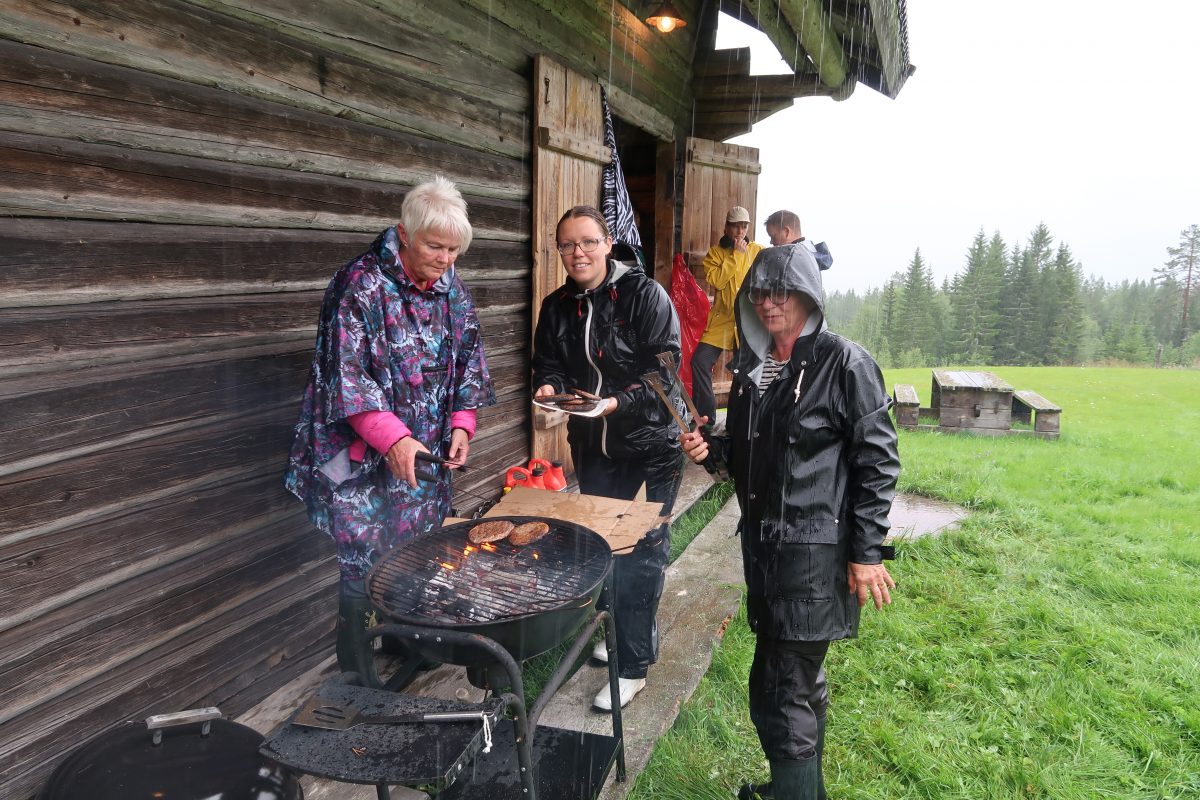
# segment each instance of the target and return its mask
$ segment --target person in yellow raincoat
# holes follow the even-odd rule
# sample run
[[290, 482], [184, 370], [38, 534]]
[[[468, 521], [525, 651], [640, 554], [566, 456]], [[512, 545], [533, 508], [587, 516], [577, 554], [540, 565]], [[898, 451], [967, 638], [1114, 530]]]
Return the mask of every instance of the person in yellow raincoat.
[[741, 206], [735, 206], [728, 211], [723, 236], [718, 244], [710, 248], [703, 263], [705, 280], [715, 295], [705, 330], [693, 353], [691, 360], [694, 401], [698, 412], [712, 423], [716, 415], [716, 402], [712, 381], [712, 371], [722, 352], [736, 350], [737, 338], [733, 312], [735, 297], [752, 263], [763, 246], [748, 239], [750, 219], [749, 211]]

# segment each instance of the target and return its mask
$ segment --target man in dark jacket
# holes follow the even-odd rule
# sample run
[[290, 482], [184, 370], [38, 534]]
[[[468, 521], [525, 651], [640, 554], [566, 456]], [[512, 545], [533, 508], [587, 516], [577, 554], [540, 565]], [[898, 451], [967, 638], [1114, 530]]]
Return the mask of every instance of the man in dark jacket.
[[[535, 398], [580, 388], [602, 398], [599, 417], [572, 416], [568, 423], [568, 439], [580, 488], [582, 493], [628, 500], [645, 484], [647, 501], [663, 504], [662, 514], [669, 515], [681, 482], [683, 457], [677, 438], [680, 432], [662, 401], [646, 384], [642, 376], [657, 371], [677, 401], [678, 391], [656, 357], [665, 351], [679, 359], [680, 339], [678, 318], [665, 290], [644, 272], [634, 252], [627, 253], [630, 260], [619, 260], [603, 216], [589, 205], [570, 209], [559, 222], [556, 241], [569, 279], [543, 300], [535, 333], [532, 363]], [[611, 603], [617, 630], [620, 699], [622, 707], [644, 687], [648, 667], [658, 659], [656, 614], [664, 583], [669, 548], [669, 528], [665, 523], [640, 541], [631, 553], [618, 555], [614, 563], [614, 594]], [[606, 686], [593, 701], [598, 710], [611, 710], [611, 694]], [[599, 661], [608, 659], [603, 643], [592, 653]]]
[[824, 321], [820, 268], [811, 250], [800, 243], [768, 248], [756, 258], [736, 303], [741, 346], [730, 368], [733, 378], [725, 433], [704, 438], [698, 431], [680, 436], [687, 456], [713, 470], [726, 470], [732, 475], [743, 515], [740, 526], [750, 625], [758, 637], [749, 682], [751, 714], [771, 767], [771, 784], [743, 786], [739, 797], [814, 800], [825, 797], [821, 768], [827, 693], [823, 663], [830, 641], [857, 635], [860, 607], [872, 600], [878, 609], [891, 601], [889, 589], [895, 585], [882, 563], [881, 548], [899, 469], [895, 430], [888, 414], [890, 403], [878, 365], [862, 347], [829, 331]]

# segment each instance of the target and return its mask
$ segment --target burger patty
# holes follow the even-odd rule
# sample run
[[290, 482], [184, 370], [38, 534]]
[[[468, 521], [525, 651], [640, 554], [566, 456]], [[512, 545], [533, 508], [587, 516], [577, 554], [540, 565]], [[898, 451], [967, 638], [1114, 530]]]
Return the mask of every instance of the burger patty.
[[516, 546], [523, 546], [529, 544], [538, 540], [550, 532], [550, 526], [546, 523], [538, 521], [531, 521], [516, 526], [508, 537], [510, 543]]
[[503, 520], [494, 520], [481, 523], [474, 526], [468, 531], [468, 540], [474, 544], [480, 544], [502, 540], [509, 536], [513, 531], [515, 526], [511, 521]]

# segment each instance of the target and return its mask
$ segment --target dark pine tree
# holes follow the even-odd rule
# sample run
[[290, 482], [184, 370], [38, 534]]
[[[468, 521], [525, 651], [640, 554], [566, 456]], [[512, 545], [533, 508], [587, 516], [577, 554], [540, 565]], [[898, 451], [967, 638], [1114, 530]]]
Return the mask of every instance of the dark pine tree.
[[1083, 331], [1083, 309], [1080, 294], [1081, 279], [1078, 266], [1074, 261], [1067, 245], [1061, 242], [1052, 263], [1045, 272], [1051, 277], [1044, 283], [1052, 288], [1055, 301], [1049, 305], [1050, 313], [1046, 319], [1044, 363], [1050, 365], [1076, 364], [1076, 356], [1080, 348]]
[[1197, 282], [1200, 282], [1200, 227], [1194, 224], [1181, 231], [1179, 245], [1167, 248], [1169, 258], [1163, 267], [1156, 269], [1155, 273], [1163, 278], [1170, 277], [1178, 283], [1182, 295], [1180, 324], [1173, 344], [1180, 345], [1199, 326], [1189, 312]]
[[968, 251], [965, 270], [956, 276], [948, 291], [951, 317], [951, 343], [950, 359], [973, 365], [987, 364], [991, 359], [997, 324], [996, 301], [998, 275], [989, 273], [989, 245], [981, 228]]
[[883, 289], [881, 300], [880, 321], [881, 337], [880, 356], [886, 359], [889, 364], [896, 363], [897, 321], [899, 317], [899, 300], [895, 281], [890, 279]]
[[931, 358], [936, 355], [935, 328], [932, 306], [934, 291], [931, 275], [925, 265], [918, 248], [905, 274], [896, 325], [897, 336], [893, 338], [893, 347], [901, 353], [917, 349], [924, 357]]

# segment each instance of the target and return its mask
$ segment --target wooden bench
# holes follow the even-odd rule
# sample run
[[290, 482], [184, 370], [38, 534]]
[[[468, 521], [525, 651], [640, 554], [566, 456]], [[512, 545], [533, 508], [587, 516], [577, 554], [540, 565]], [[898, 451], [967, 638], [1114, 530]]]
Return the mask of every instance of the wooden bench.
[[896, 424], [900, 427], [912, 429], [918, 428], [920, 402], [915, 386], [904, 384], [895, 384], [893, 394]]
[[1049, 438], [1056, 438], [1060, 430], [1060, 416], [1062, 409], [1032, 390], [1018, 390], [1013, 393], [1011, 413], [1013, 420], [1028, 424], [1032, 416], [1034, 432]]

